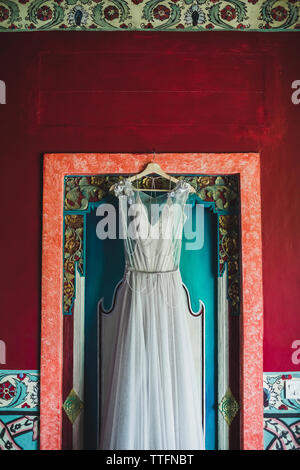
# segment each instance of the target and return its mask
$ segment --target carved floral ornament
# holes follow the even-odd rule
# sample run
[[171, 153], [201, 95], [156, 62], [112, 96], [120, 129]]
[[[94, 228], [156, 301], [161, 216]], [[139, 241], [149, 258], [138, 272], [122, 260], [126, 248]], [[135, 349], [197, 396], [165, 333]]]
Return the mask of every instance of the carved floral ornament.
[[86, 31], [91, 30], [109, 31], [126, 30], [196, 31], [219, 30], [230, 31], [234, 30], [245, 31], [300, 30], [299, 10], [300, 6], [298, 0], [170, 0], [50, 0], [0, 0], [0, 31], [29, 31], [76, 30]]
[[[237, 175], [229, 176], [209, 176], [181, 177], [195, 188], [197, 197], [217, 213], [218, 221], [218, 265], [219, 275], [223, 275], [225, 264], [227, 264], [229, 308], [232, 314], [239, 314], [240, 298], [240, 273], [239, 236], [239, 183]], [[89, 208], [89, 203], [98, 203], [108, 194], [111, 186], [122, 178], [118, 176], [98, 176], [66, 176], [65, 181], [64, 226], [64, 283], [63, 302], [65, 314], [71, 314], [75, 293], [75, 270], [76, 264], [80, 273], [84, 276], [84, 238], [85, 234], [84, 215]], [[146, 177], [140, 182], [140, 186], [145, 189], [150, 189], [152, 185], [152, 178]], [[157, 187], [168, 189], [170, 184], [166, 180], [158, 178], [156, 182]]]

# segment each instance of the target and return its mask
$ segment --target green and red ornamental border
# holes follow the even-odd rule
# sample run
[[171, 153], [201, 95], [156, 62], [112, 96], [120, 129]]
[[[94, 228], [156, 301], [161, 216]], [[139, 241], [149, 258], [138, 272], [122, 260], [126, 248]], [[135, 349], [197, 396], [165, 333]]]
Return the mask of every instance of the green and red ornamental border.
[[60, 30], [83, 31], [110, 31], [127, 30], [138, 31], [147, 30], [195, 32], [200, 31], [259, 31], [263, 32], [272, 31], [300, 31], [300, 0], [48, 0], [0, 0], [0, 31], [56, 31]]

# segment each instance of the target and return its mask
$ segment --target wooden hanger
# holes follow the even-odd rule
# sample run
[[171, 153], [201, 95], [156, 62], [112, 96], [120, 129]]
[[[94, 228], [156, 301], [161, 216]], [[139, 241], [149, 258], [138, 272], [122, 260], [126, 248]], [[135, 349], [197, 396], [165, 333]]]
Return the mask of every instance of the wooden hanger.
[[[154, 162], [150, 162], [143, 171], [132, 176], [127, 178], [128, 182], [133, 182], [139, 179], [152, 174], [156, 174], [167, 180], [172, 182], [176, 184], [178, 184], [180, 180], [168, 174], [161, 169], [160, 165]], [[156, 191], [162, 191], [166, 192], [168, 190], [164, 189], [149, 188], [149, 190]], [[140, 191], [147, 191], [148, 189], [142, 188], [134, 188], [135, 190]], [[195, 190], [191, 185], [190, 190], [191, 192], [195, 192]], [[115, 185], [114, 185], [109, 189], [111, 190], [113, 189]]]

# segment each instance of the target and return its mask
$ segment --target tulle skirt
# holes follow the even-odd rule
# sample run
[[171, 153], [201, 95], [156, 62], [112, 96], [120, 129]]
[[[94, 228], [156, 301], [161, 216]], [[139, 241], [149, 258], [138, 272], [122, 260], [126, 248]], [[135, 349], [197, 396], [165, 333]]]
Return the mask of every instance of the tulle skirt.
[[204, 438], [202, 424], [201, 387], [201, 378], [196, 371], [194, 354], [192, 350], [190, 319], [188, 304], [182, 284], [179, 270], [162, 273], [147, 273], [127, 270], [113, 310], [110, 314], [102, 314], [101, 323], [101, 421], [100, 449], [129, 450], [173, 450], [204, 449]]

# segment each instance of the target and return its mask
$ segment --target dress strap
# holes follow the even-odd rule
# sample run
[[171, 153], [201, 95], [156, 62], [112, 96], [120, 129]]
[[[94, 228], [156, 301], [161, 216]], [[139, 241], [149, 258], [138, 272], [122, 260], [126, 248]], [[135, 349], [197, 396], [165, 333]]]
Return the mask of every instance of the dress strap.
[[183, 180], [179, 180], [175, 187], [170, 192], [170, 196], [174, 197], [177, 193], [178, 194], [182, 195], [186, 193], [187, 194], [190, 192], [192, 187], [191, 186], [187, 181]]

